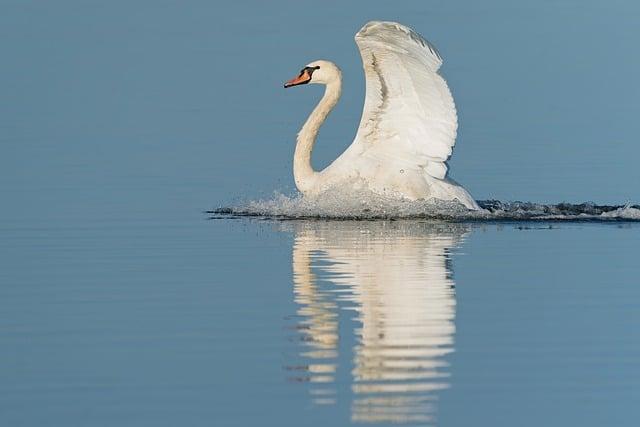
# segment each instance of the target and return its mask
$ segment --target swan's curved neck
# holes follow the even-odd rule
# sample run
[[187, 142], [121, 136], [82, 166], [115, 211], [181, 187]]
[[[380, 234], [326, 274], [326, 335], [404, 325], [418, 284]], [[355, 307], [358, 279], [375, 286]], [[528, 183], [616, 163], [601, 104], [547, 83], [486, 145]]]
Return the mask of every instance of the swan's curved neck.
[[341, 90], [341, 79], [337, 78], [336, 80], [326, 85], [324, 96], [322, 98], [310, 115], [298, 134], [294, 156], [293, 167], [294, 177], [297, 188], [303, 193], [308, 192], [316, 183], [319, 178], [320, 173], [313, 170], [311, 163], [311, 155], [320, 127], [336, 104], [340, 98]]

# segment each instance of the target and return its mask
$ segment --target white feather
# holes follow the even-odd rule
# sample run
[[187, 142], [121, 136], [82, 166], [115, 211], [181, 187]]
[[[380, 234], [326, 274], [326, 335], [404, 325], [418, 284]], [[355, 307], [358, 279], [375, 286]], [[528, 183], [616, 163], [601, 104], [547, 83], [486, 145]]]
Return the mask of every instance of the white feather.
[[400, 24], [388, 22], [369, 22], [356, 34], [355, 39], [362, 57], [366, 80], [366, 94], [361, 121], [354, 142], [330, 166], [319, 172], [313, 170], [310, 159], [319, 129], [340, 97], [342, 80], [339, 68], [329, 61], [315, 61], [308, 65], [315, 70], [308, 82], [326, 85], [325, 94], [311, 114], [299, 133], [294, 158], [294, 177], [298, 189], [305, 194], [321, 194], [337, 186], [349, 186], [357, 190], [367, 189], [377, 193], [413, 200], [424, 199], [458, 200], [470, 209], [480, 209], [468, 191], [446, 176], [448, 171], [445, 161], [451, 156], [457, 133], [457, 116], [454, 102], [446, 82], [438, 73], [442, 59], [436, 48], [414, 31]]
[[386, 162], [404, 163], [407, 167], [423, 168], [432, 177], [443, 179], [448, 169], [444, 163], [451, 155], [456, 138], [457, 116], [454, 102], [446, 82], [437, 72], [442, 63], [442, 58], [434, 46], [412, 30], [400, 24], [385, 22], [369, 22], [356, 34], [355, 39], [362, 57], [366, 80], [366, 97], [361, 121], [354, 143], [359, 145], [363, 156]]

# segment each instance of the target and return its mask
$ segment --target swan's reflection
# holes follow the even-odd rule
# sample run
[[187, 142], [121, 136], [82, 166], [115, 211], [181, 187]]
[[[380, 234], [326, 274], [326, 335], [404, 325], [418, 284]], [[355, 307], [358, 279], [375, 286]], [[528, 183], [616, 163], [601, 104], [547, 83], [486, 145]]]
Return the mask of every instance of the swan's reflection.
[[295, 231], [293, 251], [293, 270], [295, 301], [298, 305], [296, 321], [301, 362], [290, 366], [296, 380], [311, 382], [310, 390], [314, 403], [333, 404], [336, 398], [335, 376], [338, 371], [339, 333], [339, 316], [343, 309], [355, 312], [355, 344], [351, 376], [353, 397], [351, 421], [368, 423], [383, 422], [433, 422], [438, 391], [448, 387], [448, 367], [445, 356], [454, 350], [455, 297], [449, 251], [460, 244], [469, 227], [457, 223], [401, 222], [300, 222], [289, 224]]

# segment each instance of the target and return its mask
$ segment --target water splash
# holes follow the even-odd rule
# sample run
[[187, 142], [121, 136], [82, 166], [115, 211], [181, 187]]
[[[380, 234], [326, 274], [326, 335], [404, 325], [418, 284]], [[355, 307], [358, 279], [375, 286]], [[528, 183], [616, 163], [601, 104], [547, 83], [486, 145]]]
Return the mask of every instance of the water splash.
[[478, 211], [470, 211], [457, 201], [427, 200], [411, 201], [398, 199], [363, 191], [357, 192], [331, 191], [315, 197], [304, 197], [300, 195], [289, 196], [276, 192], [271, 198], [249, 201], [226, 207], [221, 207], [208, 211], [212, 218], [223, 218], [245, 216], [279, 219], [358, 219], [362, 220], [407, 218], [424, 219], [436, 219], [454, 221], [498, 221], [502, 220], [521, 221], [640, 221], [640, 205], [598, 205], [591, 202], [576, 204], [567, 203], [553, 204], [544, 204], [518, 201], [506, 202], [495, 200], [477, 201], [482, 209]]

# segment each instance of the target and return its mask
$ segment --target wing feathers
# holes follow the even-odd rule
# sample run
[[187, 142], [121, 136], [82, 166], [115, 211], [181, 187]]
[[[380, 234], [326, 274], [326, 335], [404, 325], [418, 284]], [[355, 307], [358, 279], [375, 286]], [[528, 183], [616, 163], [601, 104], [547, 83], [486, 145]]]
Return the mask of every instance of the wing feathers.
[[442, 58], [436, 48], [414, 31], [397, 23], [383, 22], [369, 22], [356, 34], [355, 39], [362, 57], [366, 80], [366, 95], [362, 118], [354, 144], [359, 144], [363, 155], [383, 161], [395, 161], [404, 165], [423, 168], [427, 174], [443, 179], [447, 169], [444, 163], [450, 156], [455, 142], [457, 127], [457, 116], [454, 102], [446, 82], [437, 72], [442, 63]]

